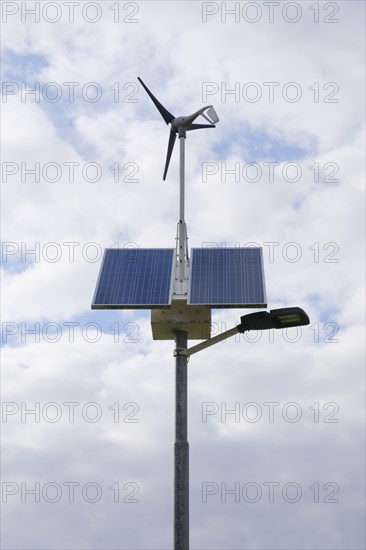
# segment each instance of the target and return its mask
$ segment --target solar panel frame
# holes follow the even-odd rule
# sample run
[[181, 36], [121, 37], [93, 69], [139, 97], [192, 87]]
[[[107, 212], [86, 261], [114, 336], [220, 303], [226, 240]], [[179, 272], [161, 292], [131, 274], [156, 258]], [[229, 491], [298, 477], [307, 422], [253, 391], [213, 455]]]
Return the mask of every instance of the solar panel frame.
[[217, 309], [226, 308], [258, 308], [267, 307], [262, 247], [242, 247], [228, 248], [192, 248], [191, 255], [190, 278], [188, 296], [188, 304], [194, 306], [204, 306]]
[[[175, 249], [169, 248], [148, 249], [144, 248], [129, 248], [121, 249], [107, 248], [104, 252], [95, 290], [92, 302], [91, 309], [152, 309], [157, 308], [162, 309], [171, 307], [176, 253]], [[131, 259], [135, 256], [135, 260]]]

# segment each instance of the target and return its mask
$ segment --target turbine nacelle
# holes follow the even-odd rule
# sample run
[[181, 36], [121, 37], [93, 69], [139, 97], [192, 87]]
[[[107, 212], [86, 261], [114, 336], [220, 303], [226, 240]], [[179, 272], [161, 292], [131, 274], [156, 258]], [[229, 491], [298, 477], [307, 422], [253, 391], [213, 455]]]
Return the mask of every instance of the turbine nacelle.
[[[165, 181], [176, 138], [176, 136], [180, 129], [187, 131], [208, 128], [215, 128], [215, 124], [219, 121], [219, 119], [213, 106], [209, 105], [201, 108], [191, 115], [187, 116], [176, 117], [169, 112], [156, 98], [142, 81], [139, 76], [138, 79], [156, 106], [165, 122], [170, 125], [170, 132], [166, 160], [163, 178]], [[211, 124], [194, 124], [194, 120], [201, 115]]]
[[[178, 132], [179, 128], [183, 128], [188, 131], [188, 130], [195, 129], [211, 127], [215, 127], [215, 123], [219, 121], [216, 113], [212, 105], [210, 105], [201, 108], [191, 115], [187, 116], [179, 117], [173, 119], [170, 124], [173, 131]], [[211, 124], [207, 125], [202, 124], [200, 125], [193, 125], [194, 120], [201, 115]], [[207, 113], [204, 112], [207, 111]]]

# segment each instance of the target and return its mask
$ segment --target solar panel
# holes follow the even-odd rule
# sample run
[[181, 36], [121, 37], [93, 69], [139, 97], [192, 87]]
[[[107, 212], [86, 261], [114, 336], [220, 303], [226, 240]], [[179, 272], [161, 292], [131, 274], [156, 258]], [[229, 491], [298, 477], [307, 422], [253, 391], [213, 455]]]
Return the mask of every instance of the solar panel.
[[188, 304], [209, 306], [213, 308], [246, 308], [266, 307], [266, 298], [262, 252], [262, 248], [192, 248], [191, 261], [190, 284]]
[[175, 258], [175, 249], [144, 249], [138, 248], [132, 249], [111, 249], [105, 250], [93, 300], [91, 309], [150, 309], [156, 307], [160, 308], [171, 305], [173, 266], [173, 262]]

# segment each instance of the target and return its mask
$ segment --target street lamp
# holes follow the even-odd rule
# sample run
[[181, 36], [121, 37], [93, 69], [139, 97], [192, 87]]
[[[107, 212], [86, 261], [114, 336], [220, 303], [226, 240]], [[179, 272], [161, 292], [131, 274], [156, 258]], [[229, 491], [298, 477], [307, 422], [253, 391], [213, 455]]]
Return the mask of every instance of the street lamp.
[[[196, 249], [192, 249], [192, 261], [188, 253], [188, 238], [185, 217], [185, 140], [187, 131], [214, 128], [219, 119], [212, 104], [202, 107], [190, 115], [176, 117], [165, 108], [138, 77], [139, 81], [157, 108], [166, 124], [170, 126], [168, 145], [163, 176], [165, 181], [177, 135], [180, 143], [179, 168], [179, 220], [177, 226], [175, 257], [173, 249], [106, 249], [104, 256], [91, 309], [151, 309], [151, 323], [154, 340], [175, 339], [176, 387], [175, 416], [174, 473], [174, 550], [189, 550], [189, 449], [187, 437], [187, 366], [189, 356], [239, 333], [250, 330], [275, 329], [306, 325], [310, 322], [306, 313], [297, 307], [258, 312], [242, 316], [238, 326], [188, 349], [188, 339], [200, 339], [203, 334], [210, 335], [211, 310], [215, 308], [267, 307], [261, 249], [255, 248], [256, 255], [248, 254], [249, 248], [228, 249], [216, 256], [209, 255], [210, 261]], [[209, 124], [195, 123], [199, 116], [203, 117]]]
[[257, 312], [241, 316], [240, 324], [216, 336], [189, 348], [183, 347], [187, 345], [187, 333], [183, 331], [177, 333], [176, 343], [178, 347], [173, 351], [176, 358], [176, 431], [177, 436], [175, 444], [175, 508], [174, 527], [175, 541], [174, 546], [175, 550], [189, 550], [189, 456], [187, 436], [187, 362], [189, 356], [237, 334], [252, 330], [281, 329], [306, 325], [310, 323], [309, 317], [304, 310], [298, 307], [292, 307]]
[[198, 352], [239, 333], [243, 333], [252, 330], [280, 329], [308, 325], [310, 321], [308, 316], [304, 310], [298, 307], [292, 307], [290, 308], [283, 308], [266, 311], [257, 312], [241, 316], [241, 321], [239, 325], [190, 348], [177, 348], [174, 352], [174, 356], [183, 355], [188, 357], [191, 355]]

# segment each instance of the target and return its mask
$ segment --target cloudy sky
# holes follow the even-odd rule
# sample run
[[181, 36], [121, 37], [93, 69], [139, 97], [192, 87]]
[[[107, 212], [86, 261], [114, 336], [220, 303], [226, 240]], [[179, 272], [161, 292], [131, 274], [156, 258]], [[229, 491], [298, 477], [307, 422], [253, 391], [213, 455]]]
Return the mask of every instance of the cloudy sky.
[[[3, 549], [169, 550], [173, 541], [174, 342], [152, 340], [149, 311], [91, 311], [90, 307], [105, 247], [174, 247], [178, 207], [178, 158], [175, 150], [166, 182], [161, 181], [169, 130], [136, 78], [140, 76], [171, 112], [180, 116], [212, 103], [221, 119], [215, 130], [190, 133], [187, 140], [187, 220], [190, 246], [244, 246], [255, 243], [263, 248], [268, 307], [303, 306], [312, 322], [301, 330], [254, 333], [224, 342], [191, 358], [189, 365], [189, 410], [191, 545], [192, 549], [315, 550], [359, 550], [364, 548], [364, 296], [363, 292], [364, 22], [363, 1], [334, 2], [83, 2], [2, 2], [2, 359], [2, 527]], [[212, 334], [232, 327], [247, 310], [213, 310]]]

